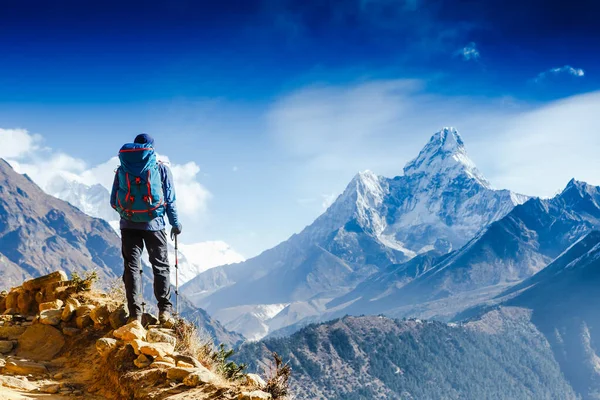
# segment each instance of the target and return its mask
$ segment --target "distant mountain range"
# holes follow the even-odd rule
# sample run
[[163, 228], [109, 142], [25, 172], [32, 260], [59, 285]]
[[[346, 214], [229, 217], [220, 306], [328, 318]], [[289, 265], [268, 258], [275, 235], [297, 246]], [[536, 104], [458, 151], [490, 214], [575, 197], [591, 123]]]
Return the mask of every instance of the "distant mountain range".
[[[96, 271], [100, 279], [100, 284], [107, 284], [114, 280], [120, 280], [123, 272], [123, 264], [120, 239], [108, 223], [101, 219], [90, 217], [75, 206], [47, 194], [27, 176], [19, 174], [5, 161], [0, 158], [0, 281], [1, 289], [9, 289], [27, 279], [50, 273], [59, 269], [71, 274], [75, 272]], [[240, 336], [225, 329], [203, 310], [199, 309], [182, 297], [181, 302], [181, 313], [218, 341], [233, 345], [241, 340]], [[146, 276], [144, 294], [149, 297], [149, 303], [154, 304], [151, 277]]]
[[[485, 227], [502, 218], [518, 205], [529, 198], [506, 190], [494, 190], [467, 155], [463, 141], [457, 131], [448, 127], [434, 135], [417, 157], [406, 165], [403, 175], [393, 178], [380, 177], [368, 171], [358, 174], [325, 213], [300, 233], [256, 257], [241, 263], [213, 269], [202, 273], [184, 286], [183, 291], [195, 304], [205, 308], [220, 320], [226, 317], [232, 323], [240, 318], [256, 328], [242, 332], [248, 337], [256, 337], [306, 318], [318, 317], [328, 309], [324, 305], [338, 297], [343, 296], [370, 277], [386, 271], [390, 265], [397, 265], [429, 252], [441, 255], [463, 246]], [[265, 319], [261, 309], [283, 305], [287, 305], [279, 315]]]
[[276, 352], [291, 364], [293, 397], [299, 400], [329, 399], [334, 400], [408, 399], [412, 400], [457, 399], [493, 399], [504, 400], [539, 399], [574, 400], [578, 398], [561, 371], [546, 340], [530, 323], [530, 312], [517, 308], [506, 308], [488, 313], [483, 319], [464, 325], [449, 325], [439, 322], [415, 320], [400, 321], [377, 316], [349, 317], [307, 327], [289, 337], [245, 344], [239, 351], [236, 360], [248, 363], [251, 371], [269, 370], [271, 352]]
[[[319, 324], [312, 324], [285, 338], [269, 339], [243, 345], [238, 356], [239, 361], [249, 362], [252, 370], [260, 371], [268, 367], [271, 352], [276, 352], [293, 366], [294, 394], [296, 399], [313, 399], [317, 398], [353, 400], [381, 399], [576, 399], [591, 400], [600, 398], [600, 317], [598, 311], [600, 298], [600, 231], [592, 230], [534, 275], [509, 288], [493, 299], [498, 304], [476, 307], [467, 320], [464, 313], [456, 323], [416, 320], [393, 320], [379, 316], [346, 317]], [[586, 187], [573, 181], [562, 194], [563, 199], [575, 187], [581, 189]], [[594, 188], [587, 188], [586, 193], [595, 193]], [[557, 218], [553, 224], [562, 224]]]

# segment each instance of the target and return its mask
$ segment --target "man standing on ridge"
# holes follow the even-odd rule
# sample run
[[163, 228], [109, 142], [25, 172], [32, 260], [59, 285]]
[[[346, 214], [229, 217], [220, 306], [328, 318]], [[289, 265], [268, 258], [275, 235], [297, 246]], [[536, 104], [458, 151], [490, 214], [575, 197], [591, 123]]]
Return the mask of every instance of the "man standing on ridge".
[[157, 161], [154, 146], [154, 139], [146, 134], [140, 134], [135, 138], [134, 143], [124, 144], [119, 153], [121, 165], [116, 172], [111, 195], [111, 205], [121, 216], [120, 223], [124, 269], [123, 279], [125, 287], [130, 321], [137, 320], [141, 322], [142, 310], [140, 295], [143, 291], [141, 275], [141, 256], [145, 244], [147, 248], [154, 275], [154, 293], [158, 302], [159, 320], [162, 324], [172, 323], [172, 311], [170, 277], [170, 267], [168, 258], [167, 237], [164, 216], [165, 212], [171, 226], [171, 238], [181, 233], [182, 227], [177, 214], [175, 192], [172, 175], [167, 166]]

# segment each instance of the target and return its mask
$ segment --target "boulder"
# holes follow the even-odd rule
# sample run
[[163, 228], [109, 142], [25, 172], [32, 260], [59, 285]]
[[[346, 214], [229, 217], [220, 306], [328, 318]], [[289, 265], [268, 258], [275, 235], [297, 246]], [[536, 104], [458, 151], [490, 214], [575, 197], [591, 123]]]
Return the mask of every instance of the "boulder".
[[102, 325], [108, 325], [110, 321], [109, 320], [110, 314], [111, 314], [109, 309], [106, 305], [102, 305], [104, 306], [97, 307], [92, 310], [90, 314], [90, 316], [95, 324]]
[[19, 295], [17, 299], [17, 303], [18, 309], [20, 313], [25, 315], [29, 314], [32, 310], [32, 307], [34, 303], [34, 297], [31, 293], [27, 291], [22, 291]]
[[141, 353], [141, 352], [140, 348], [147, 343], [143, 341], [138, 339], [134, 339], [129, 343], [132, 347], [136, 355], [140, 355]]
[[63, 348], [65, 344], [65, 340], [61, 332], [52, 326], [40, 324], [36, 324], [27, 328], [23, 334], [18, 339], [18, 347], [17, 356], [37, 361], [45, 361], [53, 359]]
[[194, 369], [188, 368], [184, 368], [174, 367], [176, 368], [172, 368], [167, 371], [167, 378], [171, 380], [173, 380], [179, 382], [183, 381], [188, 375], [189, 375], [196, 370]]
[[78, 300], [73, 298], [70, 298], [66, 300], [65, 306], [63, 310], [61, 318], [64, 322], [68, 322], [72, 319], [75, 314], [76, 310], [81, 306], [79, 301]]
[[125, 325], [127, 322], [127, 312], [124, 307], [125, 306], [121, 306], [115, 311], [110, 314], [109, 319], [110, 324], [113, 330], [114, 329], [118, 329]]
[[113, 332], [114, 337], [126, 341], [131, 341], [136, 339], [141, 340], [145, 340], [147, 333], [139, 321], [132, 321], [132, 322], [118, 329]]
[[92, 305], [81, 305], [83, 306], [79, 306], [76, 311], [76, 317], [79, 317], [89, 315], [91, 314], [92, 310], [96, 308], [96, 306]]
[[174, 354], [173, 357], [177, 362], [184, 362], [192, 365], [196, 368], [200, 368], [204, 367], [199, 361], [192, 357], [187, 355], [178, 354]]
[[170, 344], [174, 347], [176, 346], [177, 340], [175, 337], [162, 331], [158, 329], [149, 329], [147, 336], [147, 341], [151, 343], [166, 343]]
[[89, 314], [87, 315], [77, 316], [75, 320], [77, 328], [82, 329], [84, 329], [93, 325], [94, 324]]
[[246, 375], [246, 383], [250, 386], [259, 388], [263, 388], [266, 386], [266, 382], [263, 379], [263, 378], [256, 374], [255, 374], [250, 373]]
[[170, 355], [174, 353], [174, 346], [170, 344], [166, 343], [145, 343], [140, 346], [139, 350], [143, 354], [148, 355], [154, 357], [165, 357]]
[[76, 328], [69, 327], [65, 327], [62, 329], [62, 333], [66, 336], [73, 337], [78, 335], [81, 331], [80, 329]]
[[27, 327], [23, 326], [13, 325], [3, 325], [5, 326], [0, 326], [0, 339], [11, 340], [15, 340], [17, 339], [26, 331]]
[[217, 384], [219, 380], [218, 376], [212, 372], [205, 368], [199, 368], [201, 369], [196, 369], [190, 374], [184, 378], [183, 382], [185, 386], [191, 387], [195, 387], [200, 386], [206, 384]]
[[12, 373], [16, 375], [42, 375], [48, 372], [47, 368], [42, 364], [30, 361], [14, 360], [6, 363], [4, 370], [8, 372]]
[[272, 399], [272, 395], [268, 393], [262, 391], [256, 390], [258, 391], [247, 392], [243, 392], [238, 396], [238, 400], [268, 400]]
[[22, 289], [17, 289], [13, 290], [8, 294], [6, 298], [5, 305], [6, 310], [13, 309], [18, 309], [18, 298], [20, 294], [22, 291]]
[[55, 301], [47, 302], [39, 304], [39, 311], [41, 312], [47, 310], [60, 310], [64, 304], [62, 300], [53, 300]]
[[31, 291], [38, 290], [52, 283], [65, 281], [69, 280], [67, 274], [63, 271], [56, 271], [52, 273], [41, 277], [40, 277], [26, 281], [22, 285], [24, 289]]
[[62, 312], [61, 310], [49, 309], [50, 310], [45, 310], [41, 312], [40, 313], [39, 319], [40, 323], [47, 325], [51, 325], [55, 326], [60, 324], [61, 320]]
[[152, 359], [143, 354], [140, 354], [138, 358], [135, 360], [134, 361], [135, 366], [141, 369], [144, 368], [148, 367], [152, 362]]
[[13, 341], [3, 340], [1, 340], [0, 343], [0, 354], [5, 354], [10, 353], [13, 349], [14, 346]]
[[113, 350], [117, 348], [118, 345], [117, 340], [110, 338], [102, 338], [96, 341], [96, 349], [100, 355], [101, 357], [105, 357], [110, 354]]
[[48, 394], [55, 394], [59, 393], [60, 389], [61, 389], [60, 384], [47, 384], [49, 385], [42, 386], [40, 389], [41, 392]]

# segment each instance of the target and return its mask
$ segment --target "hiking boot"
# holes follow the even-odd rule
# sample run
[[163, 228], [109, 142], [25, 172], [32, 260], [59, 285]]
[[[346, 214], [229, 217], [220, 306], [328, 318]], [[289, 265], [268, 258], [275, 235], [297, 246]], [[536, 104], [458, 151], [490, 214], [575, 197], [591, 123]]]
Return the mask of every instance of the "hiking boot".
[[176, 322], [170, 312], [166, 311], [160, 311], [159, 314], [159, 323], [165, 327], [166, 328], [172, 328], [175, 324]]

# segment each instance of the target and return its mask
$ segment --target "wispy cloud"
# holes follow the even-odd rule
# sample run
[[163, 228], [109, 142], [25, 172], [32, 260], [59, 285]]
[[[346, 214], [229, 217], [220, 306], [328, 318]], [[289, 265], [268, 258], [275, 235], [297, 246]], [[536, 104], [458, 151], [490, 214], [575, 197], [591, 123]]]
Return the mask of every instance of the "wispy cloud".
[[585, 71], [580, 68], [575, 68], [568, 65], [564, 65], [566, 66], [560, 67], [552, 68], [546, 71], [540, 72], [534, 80], [535, 83], [540, 83], [546, 80], [551, 77], [554, 77], [562, 75], [566, 75], [580, 78], [585, 76]]
[[473, 41], [461, 49], [456, 52], [456, 56], [457, 55], [461, 57], [466, 61], [475, 61], [479, 60], [481, 56], [479, 51], [477, 50], [476, 45]]

